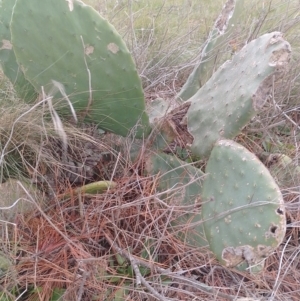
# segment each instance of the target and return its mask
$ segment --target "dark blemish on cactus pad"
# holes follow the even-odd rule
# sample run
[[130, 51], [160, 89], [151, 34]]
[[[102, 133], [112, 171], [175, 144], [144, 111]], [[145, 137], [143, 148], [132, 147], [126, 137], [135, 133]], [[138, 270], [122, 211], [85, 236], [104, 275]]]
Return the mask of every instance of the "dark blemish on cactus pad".
[[277, 227], [278, 226], [271, 226], [270, 228], [270, 232], [274, 234], [276, 233]]
[[283, 215], [284, 213], [284, 211], [280, 208], [279, 207], [276, 211], [279, 215]]

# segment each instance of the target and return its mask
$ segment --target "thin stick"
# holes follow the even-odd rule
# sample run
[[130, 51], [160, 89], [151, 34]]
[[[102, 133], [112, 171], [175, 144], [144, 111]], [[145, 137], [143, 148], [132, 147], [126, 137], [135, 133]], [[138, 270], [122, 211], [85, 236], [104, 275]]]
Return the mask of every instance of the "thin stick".
[[168, 301], [172, 299], [166, 298], [157, 292], [145, 279], [141, 274], [138, 265], [139, 264], [137, 260], [130, 254], [128, 252], [124, 251], [114, 243], [110, 237], [105, 233], [104, 234], [105, 236], [108, 241], [113, 249], [120, 254], [125, 257], [129, 260], [135, 273], [137, 286], [141, 285], [142, 284], [159, 300], [164, 301]]
[[[108, 241], [113, 249], [121, 255], [126, 258], [130, 261], [134, 270], [134, 265], [136, 266], [141, 265], [150, 269], [155, 270], [164, 275], [178, 280], [182, 283], [187, 284], [204, 292], [212, 295], [221, 297], [231, 301], [236, 300], [236, 296], [226, 294], [219, 292], [212, 287], [198, 281], [194, 281], [193, 279], [189, 279], [181, 275], [183, 272], [172, 272], [168, 269], [161, 268], [154, 264], [141, 259], [137, 258], [129, 253], [125, 250], [121, 249], [109, 236], [105, 234], [105, 236]], [[154, 290], [149, 284], [141, 275], [138, 271], [142, 284], [154, 294], [153, 291]], [[166, 299], [155, 291], [156, 294], [159, 294], [156, 297], [160, 300], [169, 300]], [[144, 281], [147, 283], [145, 285]]]
[[93, 99], [92, 94], [91, 76], [91, 73], [88, 67], [88, 66], [85, 55], [86, 55], [85, 50], [85, 46], [84, 41], [82, 36], [80, 36], [82, 41], [84, 52], [84, 61], [88, 75], [89, 92], [89, 97], [88, 104], [86, 109], [86, 113], [87, 115], [89, 111], [92, 104]]
[[84, 291], [84, 284], [86, 283], [87, 277], [87, 275], [88, 277], [90, 273], [85, 271], [83, 273], [83, 278], [80, 285], [78, 293], [77, 301], [81, 301], [82, 299], [82, 298]]

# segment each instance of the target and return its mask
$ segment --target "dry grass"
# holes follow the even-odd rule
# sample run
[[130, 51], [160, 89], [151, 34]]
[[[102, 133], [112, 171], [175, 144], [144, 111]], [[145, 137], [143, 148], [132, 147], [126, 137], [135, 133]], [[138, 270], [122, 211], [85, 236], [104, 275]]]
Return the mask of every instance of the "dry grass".
[[[133, 55], [147, 95], [154, 97], [162, 96], [172, 98], [178, 92], [193, 68], [201, 58], [201, 49], [225, 1], [215, 0], [200, 1], [196, 0], [177, 0], [109, 1], [86, 0], [87, 3], [93, 6], [112, 23], [121, 34]], [[299, 2], [295, 0], [287, 0], [283, 2], [279, 0], [257, 1], [245, 1], [245, 8], [235, 29], [230, 37], [221, 45], [215, 65], [215, 69], [246, 43], [267, 32], [276, 31], [281, 31], [292, 45], [295, 53], [299, 53]]]
[[[22, 190], [22, 201], [30, 205], [28, 211], [15, 207], [14, 215], [1, 222], [1, 254], [9, 260], [7, 273], [1, 277], [1, 300], [55, 300], [53, 290], [67, 300], [236, 300], [243, 297], [248, 298], [243, 300], [290, 301], [300, 300], [299, 194], [300, 183], [281, 188], [285, 201], [288, 226], [284, 243], [267, 259], [264, 271], [256, 276], [221, 266], [207, 248], [194, 248], [179, 240], [170, 225], [186, 208], [172, 206], [172, 200], [167, 202], [156, 188], [160, 177], [145, 177], [141, 172], [143, 168], [143, 158], [133, 165], [130, 161], [128, 150], [121, 154], [114, 151], [110, 142], [104, 142], [101, 136], [93, 136], [67, 123], [64, 129], [78, 155], [81, 149], [81, 142], [88, 142], [101, 152], [113, 153], [113, 165], [103, 174], [104, 165], [98, 166], [102, 178], [117, 181], [117, 187], [99, 195], [75, 195], [62, 201], [57, 198], [45, 198], [26, 188]], [[197, 1], [152, 1], [139, 1], [89, 1], [115, 25], [129, 45], [142, 78], [147, 100], [160, 96], [172, 100], [178, 92], [193, 67], [199, 62], [201, 50], [199, 46], [205, 39], [221, 5], [220, 1], [213, 1], [202, 4]], [[287, 40], [292, 44], [294, 55], [291, 67], [285, 78], [274, 86], [274, 95], [264, 109], [243, 131], [237, 138], [239, 142], [258, 155], [263, 152], [288, 154], [298, 166], [300, 157], [299, 138], [300, 121], [299, 108], [299, 1], [270, 1], [249, 1], [241, 22], [233, 35], [223, 46], [216, 62], [216, 68], [247, 42], [265, 32], [276, 30], [283, 31]], [[57, 137], [52, 121], [44, 118], [44, 113], [39, 109], [32, 111], [26, 106], [12, 108], [10, 104], [3, 107], [0, 116], [1, 132], [10, 133], [14, 123], [16, 133], [10, 141], [2, 166], [4, 173], [16, 163], [7, 154], [14, 149], [23, 150], [17, 154], [27, 168], [24, 172], [24, 177], [42, 161], [50, 168], [60, 166], [61, 162], [46, 148], [41, 148], [40, 141], [51, 135]], [[18, 103], [9, 85], [4, 81], [0, 93], [2, 100]], [[58, 178], [54, 186], [56, 192], [70, 192], [70, 184]], [[144, 274], [140, 275], [136, 265], [144, 268]], [[1, 197], [18, 199], [8, 194]], [[198, 14], [199, 10], [203, 13], [199, 20]], [[42, 178], [45, 173], [39, 169]], [[17, 118], [24, 113], [24, 118]], [[52, 175], [57, 171], [53, 168]]]
[[[10, 271], [2, 281], [2, 286], [9, 292], [13, 286], [20, 288], [19, 294], [24, 296], [22, 300], [49, 300], [54, 289], [63, 289], [65, 300], [135, 300], [238, 300], [237, 297], [252, 297], [258, 300], [298, 300], [300, 296], [300, 288], [298, 280], [300, 276], [299, 247], [299, 236], [297, 224], [299, 217], [297, 194], [293, 198], [290, 191], [286, 194], [287, 214], [289, 226], [285, 241], [267, 260], [264, 271], [258, 275], [253, 275], [220, 266], [211, 253], [205, 248], [195, 249], [178, 240], [170, 224], [184, 208], [176, 207], [176, 215], [172, 201], [165, 202], [155, 187], [160, 178], [141, 176], [129, 170], [134, 167], [134, 171], [139, 170], [139, 166], [131, 166], [121, 179], [117, 180], [117, 187], [101, 195], [92, 196], [84, 195], [79, 198], [75, 195], [65, 201], [53, 200], [50, 205], [42, 209], [36, 201], [29, 193], [26, 198], [35, 205], [36, 209], [24, 214], [18, 214], [14, 223], [8, 226], [10, 235], [3, 237], [2, 248], [14, 263]], [[144, 275], [132, 274], [130, 267], [136, 265], [147, 268]], [[127, 290], [121, 299], [114, 299], [114, 293]], [[122, 263], [116, 256], [122, 257]]]

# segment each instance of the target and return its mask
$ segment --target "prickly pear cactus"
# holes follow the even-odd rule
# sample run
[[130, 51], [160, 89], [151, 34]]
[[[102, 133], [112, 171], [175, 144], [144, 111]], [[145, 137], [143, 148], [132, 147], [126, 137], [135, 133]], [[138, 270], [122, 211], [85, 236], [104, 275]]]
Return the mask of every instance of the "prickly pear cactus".
[[[140, 79], [131, 55], [121, 37], [116, 31], [112, 25], [105, 20], [92, 8], [77, 0], [49, 0], [45, 1], [31, 0], [17, 0], [13, 12], [11, 24], [12, 44], [19, 64], [26, 77], [39, 92], [43, 86], [45, 93], [49, 94], [62, 103], [61, 99], [67, 94], [77, 113], [84, 121], [99, 124], [101, 128], [125, 136], [134, 128], [137, 137], [141, 137], [149, 131], [148, 116], [144, 113], [145, 108], [144, 97]], [[67, 103], [63, 112], [70, 115]], [[54, 96], [54, 89], [58, 90]]]
[[220, 139], [230, 139], [236, 136], [241, 130], [264, 105], [270, 96], [275, 78], [283, 75], [287, 64], [290, 59], [291, 49], [289, 43], [284, 40], [280, 32], [273, 32], [262, 36], [257, 39], [252, 41], [234, 56], [232, 60], [227, 62], [219, 68], [208, 82], [189, 100], [191, 103], [187, 115], [187, 120], [188, 130], [194, 138], [191, 148], [193, 153], [199, 156], [208, 156], [216, 141]]
[[244, 0], [228, 0], [225, 4], [221, 13], [217, 19], [212, 30], [211, 31], [203, 49], [201, 55], [201, 59], [200, 64], [196, 66], [179, 93], [177, 98], [183, 101], [185, 101], [192, 97], [205, 83], [209, 79], [213, 73], [216, 61], [216, 58], [220, 50], [220, 46], [224, 47], [225, 42], [228, 37], [232, 34], [235, 28], [237, 28], [244, 5]]
[[201, 203], [201, 197], [202, 185], [204, 178], [204, 173], [199, 169], [173, 156], [162, 153], [157, 153], [148, 157], [145, 162], [145, 171], [150, 175], [157, 175], [158, 190], [161, 194], [159, 197], [167, 201], [168, 204], [176, 206], [187, 206], [186, 212], [173, 213], [178, 216], [172, 224], [173, 230], [177, 232], [182, 240], [191, 245], [198, 247], [207, 246], [207, 242], [205, 238], [199, 206]]
[[267, 169], [255, 156], [242, 146], [230, 140], [221, 140], [215, 146], [208, 161], [206, 172], [208, 177], [204, 179], [202, 194], [203, 198], [202, 213], [206, 237], [212, 251], [220, 262], [229, 267], [236, 266], [241, 269], [249, 268], [253, 272], [259, 271], [263, 265], [263, 260], [275, 250], [284, 238], [286, 227], [285, 210], [281, 193], [277, 185]]
[[33, 101], [37, 98], [37, 94], [34, 88], [31, 84], [25, 77], [16, 60], [11, 41], [10, 24], [12, 14], [13, 6], [15, 2], [11, 0], [2, 0], [0, 3], [0, 64], [5, 75], [9, 79], [13, 85], [19, 97], [26, 101]]

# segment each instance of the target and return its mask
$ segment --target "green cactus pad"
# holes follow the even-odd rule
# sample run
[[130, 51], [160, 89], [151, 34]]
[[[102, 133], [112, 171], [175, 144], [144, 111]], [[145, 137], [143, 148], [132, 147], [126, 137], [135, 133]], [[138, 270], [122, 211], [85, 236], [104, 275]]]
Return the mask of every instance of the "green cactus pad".
[[264, 105], [271, 93], [275, 75], [275, 79], [283, 75], [290, 58], [291, 49], [289, 44], [283, 39], [281, 34], [277, 32], [273, 32], [262, 36], [257, 39], [252, 41], [234, 56], [232, 60], [227, 62], [218, 69], [211, 78], [190, 100], [191, 104], [187, 114], [188, 124], [188, 129], [194, 138], [192, 146], [192, 151], [195, 155], [204, 156], [208, 156], [216, 141], [220, 139], [230, 139], [236, 136], [241, 130]]
[[19, 97], [26, 101], [33, 101], [37, 98], [37, 94], [34, 88], [31, 84], [25, 77], [16, 60], [11, 41], [10, 24], [12, 13], [13, 7], [15, 2], [11, 0], [2, 0], [0, 3], [0, 64], [5, 75], [9, 79], [13, 85], [16, 92]]
[[285, 210], [281, 193], [277, 185], [267, 169], [256, 156], [240, 145], [230, 140], [220, 140], [213, 149], [206, 168], [207, 177], [204, 181], [202, 193], [203, 198], [202, 213], [206, 237], [212, 251], [220, 262], [229, 267], [237, 266], [242, 269], [248, 268], [255, 272], [262, 266], [263, 260], [275, 250], [284, 238], [286, 229]]
[[233, 34], [235, 29], [238, 28], [238, 24], [241, 18], [241, 14], [244, 8], [244, 0], [227, 0], [220, 14], [216, 21], [213, 28], [209, 34], [208, 40], [206, 42], [201, 54], [201, 59], [200, 63], [196, 66], [179, 93], [177, 99], [185, 101], [191, 98], [205, 83], [211, 76], [213, 74], [216, 62], [216, 58], [221, 49], [219, 48], [223, 48], [229, 36]]
[[[13, 12], [11, 24], [12, 42], [18, 62], [26, 76], [39, 92], [43, 86], [45, 92], [55, 97], [59, 102], [66, 94], [71, 101], [78, 115], [86, 122], [94, 122], [104, 129], [125, 136], [134, 128], [137, 137], [141, 137], [149, 132], [149, 124], [148, 117], [145, 112], [145, 104], [141, 81], [130, 53], [121, 37], [116, 31], [113, 26], [104, 19], [92, 8], [77, 0], [49, 0], [45, 1], [33, 0], [17, 0]], [[66, 107], [60, 112], [71, 115], [66, 101], [60, 101]], [[59, 91], [54, 95], [55, 85], [63, 88], [63, 94]]]
[[158, 154], [153, 154], [146, 159], [145, 166], [145, 171], [151, 175], [158, 175], [157, 182], [157, 188], [160, 193], [159, 198], [164, 199], [169, 204], [175, 206], [187, 206], [186, 211], [177, 213], [175, 208], [174, 214], [179, 216], [172, 222], [173, 230], [177, 232], [179, 237], [188, 244], [197, 247], [202, 247], [208, 244], [205, 238], [200, 210], [202, 183], [204, 179], [204, 173], [199, 169], [173, 156], [162, 153]]
[[169, 102], [164, 99], [158, 98], [149, 103], [147, 109], [147, 113], [149, 117], [150, 124], [151, 124], [153, 128], [157, 125], [158, 120], [164, 117], [170, 110], [171, 106]]

